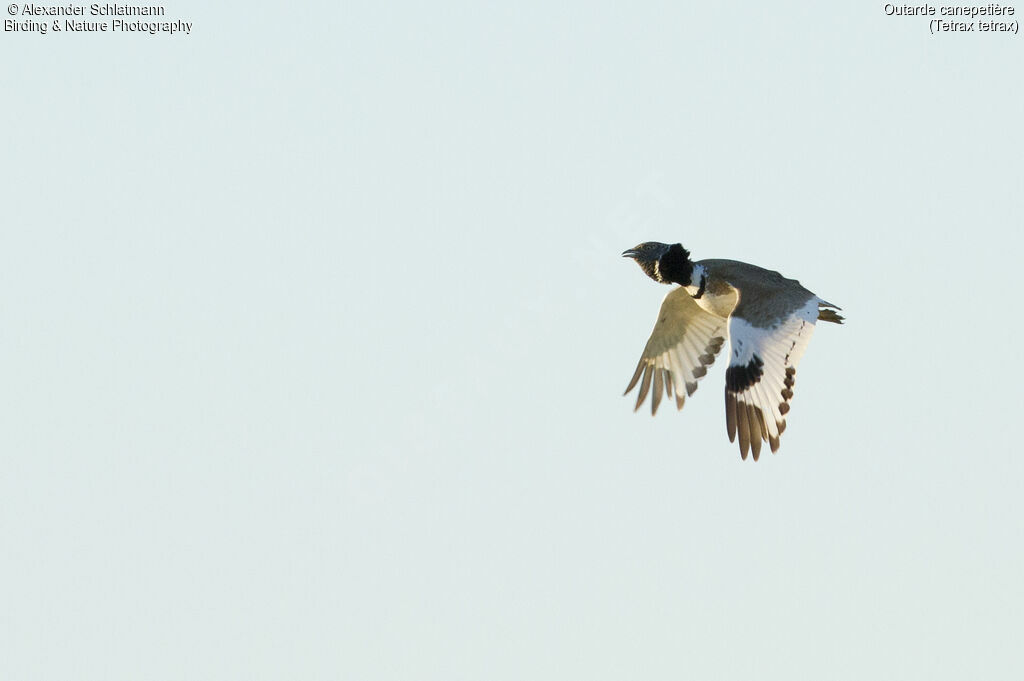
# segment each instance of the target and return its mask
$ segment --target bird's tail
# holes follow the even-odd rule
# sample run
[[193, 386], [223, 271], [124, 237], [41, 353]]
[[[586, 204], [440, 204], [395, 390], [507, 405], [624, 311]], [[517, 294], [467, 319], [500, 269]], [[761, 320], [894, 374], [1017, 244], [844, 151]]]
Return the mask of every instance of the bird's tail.
[[821, 320], [839, 324], [842, 324], [844, 319], [841, 315], [837, 314], [836, 310], [842, 309], [840, 307], [822, 300], [819, 304], [819, 310], [818, 319]]

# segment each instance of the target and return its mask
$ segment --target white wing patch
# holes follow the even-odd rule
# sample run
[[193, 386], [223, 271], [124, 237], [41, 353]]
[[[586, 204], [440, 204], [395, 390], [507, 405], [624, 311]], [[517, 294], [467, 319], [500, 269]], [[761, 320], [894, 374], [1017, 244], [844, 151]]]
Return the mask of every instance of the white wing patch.
[[671, 398], [674, 394], [677, 408], [682, 409], [686, 396], [692, 395], [700, 378], [704, 376], [725, 342], [727, 320], [704, 310], [683, 287], [670, 291], [663, 301], [656, 324], [625, 393], [629, 393], [640, 382], [635, 410], [639, 409], [653, 386], [651, 406], [652, 416], [656, 411], [663, 396]]
[[752, 325], [744, 319], [734, 316], [729, 321], [729, 334], [731, 338], [730, 363], [726, 373], [726, 390], [725, 394], [727, 429], [730, 441], [734, 441], [738, 433], [741, 457], [745, 459], [749, 450], [756, 462], [759, 456], [762, 442], [767, 441], [773, 453], [778, 450], [780, 437], [786, 426], [785, 416], [789, 410], [789, 402], [793, 395], [796, 367], [810, 340], [819, 312], [820, 299], [813, 296], [805, 305], [795, 310], [772, 327], [763, 328]]

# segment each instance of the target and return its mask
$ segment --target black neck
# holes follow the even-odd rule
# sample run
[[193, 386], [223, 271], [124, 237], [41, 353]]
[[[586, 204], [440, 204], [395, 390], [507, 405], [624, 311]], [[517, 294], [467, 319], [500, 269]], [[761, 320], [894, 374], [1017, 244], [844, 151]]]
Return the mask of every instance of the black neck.
[[693, 268], [693, 264], [689, 257], [689, 252], [678, 243], [671, 246], [659, 261], [659, 271], [664, 282], [671, 282], [686, 286], [690, 285]]

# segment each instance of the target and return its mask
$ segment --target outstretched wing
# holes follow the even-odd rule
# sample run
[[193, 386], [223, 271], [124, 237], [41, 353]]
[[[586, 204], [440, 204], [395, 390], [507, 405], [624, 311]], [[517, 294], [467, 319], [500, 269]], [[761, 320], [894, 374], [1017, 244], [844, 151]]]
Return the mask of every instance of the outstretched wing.
[[730, 364], [726, 372], [726, 389], [725, 393], [727, 429], [730, 441], [734, 441], [738, 432], [741, 457], [745, 460], [749, 449], [755, 462], [759, 456], [762, 442], [767, 440], [773, 453], [778, 450], [780, 437], [786, 426], [785, 415], [789, 412], [795, 379], [796, 367], [810, 340], [819, 312], [820, 299], [812, 295], [805, 303], [783, 315], [778, 323], [768, 328], [753, 326], [737, 313], [729, 319], [729, 333], [731, 340]]
[[651, 408], [653, 415], [656, 411], [663, 396], [675, 397], [678, 410], [682, 408], [686, 397], [696, 390], [698, 380], [704, 376], [725, 342], [727, 320], [704, 310], [682, 286], [670, 292], [663, 301], [657, 322], [644, 350], [634, 374], [624, 394], [628, 394], [639, 382], [640, 386], [635, 409], [639, 409], [653, 385]]

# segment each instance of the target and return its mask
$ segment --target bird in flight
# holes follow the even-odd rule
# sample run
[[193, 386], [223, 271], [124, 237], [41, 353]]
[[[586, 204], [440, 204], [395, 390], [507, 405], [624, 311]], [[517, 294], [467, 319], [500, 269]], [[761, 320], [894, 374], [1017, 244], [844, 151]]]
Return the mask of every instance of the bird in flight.
[[727, 432], [731, 443], [739, 436], [740, 455], [745, 461], [749, 451], [757, 462], [763, 442], [768, 442], [772, 453], [777, 452], [793, 393], [796, 367], [808, 344], [817, 320], [842, 324], [843, 318], [835, 311], [841, 309], [774, 271], [734, 260], [710, 259], [694, 262], [683, 245], [646, 242], [624, 252], [622, 256], [633, 258], [647, 275], [661, 284], [679, 284], [664, 298], [657, 321], [625, 393], [640, 385], [635, 407], [637, 411], [650, 393], [652, 416], [664, 396], [675, 399], [678, 410], [683, 408], [685, 397], [692, 394], [728, 338], [730, 342], [730, 361], [726, 373], [725, 403]]

